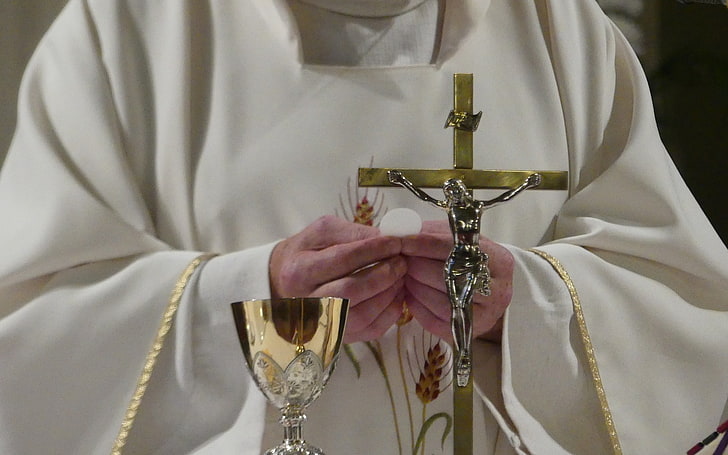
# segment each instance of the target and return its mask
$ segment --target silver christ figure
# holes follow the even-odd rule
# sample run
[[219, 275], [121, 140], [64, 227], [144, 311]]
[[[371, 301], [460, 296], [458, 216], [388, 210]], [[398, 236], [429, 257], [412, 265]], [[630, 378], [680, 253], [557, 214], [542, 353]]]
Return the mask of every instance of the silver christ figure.
[[538, 186], [542, 179], [540, 174], [532, 174], [519, 186], [509, 190], [490, 200], [475, 200], [460, 179], [449, 179], [443, 185], [444, 199], [440, 200], [434, 198], [415, 186], [399, 170], [390, 170], [387, 175], [390, 182], [407, 189], [420, 199], [446, 211], [453, 236], [454, 246], [445, 263], [444, 274], [448, 295], [452, 310], [451, 320], [453, 337], [457, 355], [456, 364], [456, 382], [459, 387], [464, 387], [468, 384], [472, 366], [471, 353], [472, 325], [472, 301], [475, 291], [486, 296], [490, 295], [490, 274], [488, 266], [488, 255], [480, 249], [479, 242], [482, 213], [489, 208], [508, 201], [524, 190]]

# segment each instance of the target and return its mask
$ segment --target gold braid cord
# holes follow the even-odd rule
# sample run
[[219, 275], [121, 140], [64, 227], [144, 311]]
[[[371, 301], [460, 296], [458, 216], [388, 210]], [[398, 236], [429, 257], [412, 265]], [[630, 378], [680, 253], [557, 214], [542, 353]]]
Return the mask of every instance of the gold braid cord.
[[616, 428], [608, 402], [597, 363], [593, 345], [587, 327], [580, 300], [575, 286], [566, 270], [559, 260], [552, 256], [542, 251], [535, 249], [531, 249], [530, 251], [538, 255], [550, 263], [559, 275], [566, 285], [569, 291], [573, 306], [574, 313], [576, 317], [580, 334], [586, 353], [590, 370], [600, 403], [603, 416], [611, 442], [614, 455], [622, 455], [622, 451]]
[[130, 433], [148, 385], [159, 354], [163, 347], [165, 339], [172, 326], [175, 313], [179, 307], [183, 293], [192, 275], [202, 263], [215, 256], [214, 254], [204, 254], [193, 260], [184, 271], [175, 285], [152, 347], [147, 354], [143, 369], [138, 379], [136, 387], [128, 406], [118, 434], [110, 455], [121, 455]]

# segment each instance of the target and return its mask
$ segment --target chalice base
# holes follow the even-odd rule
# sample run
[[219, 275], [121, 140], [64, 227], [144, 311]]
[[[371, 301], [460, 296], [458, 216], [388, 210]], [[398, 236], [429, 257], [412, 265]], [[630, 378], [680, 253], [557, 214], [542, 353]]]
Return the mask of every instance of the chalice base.
[[326, 455], [322, 450], [303, 441], [296, 441], [294, 442], [285, 442], [277, 447], [267, 450], [264, 455]]

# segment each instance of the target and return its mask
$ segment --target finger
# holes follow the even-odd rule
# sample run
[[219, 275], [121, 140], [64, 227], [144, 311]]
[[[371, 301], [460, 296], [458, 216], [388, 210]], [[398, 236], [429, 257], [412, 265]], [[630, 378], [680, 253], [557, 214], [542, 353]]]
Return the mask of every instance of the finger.
[[498, 307], [506, 307], [511, 301], [513, 293], [513, 285], [512, 276], [502, 276], [498, 277], [492, 278], [489, 286], [490, 296], [485, 296], [476, 292], [473, 301], [476, 305], [485, 304]]
[[407, 257], [407, 273], [409, 277], [417, 281], [444, 293], [447, 289], [445, 284], [444, 271], [444, 264], [442, 260], [424, 258], [420, 257]]
[[379, 232], [378, 228], [348, 221], [331, 215], [327, 215], [319, 218], [307, 227], [297, 235], [297, 239], [300, 249], [309, 249], [313, 250], [322, 249], [337, 244], [348, 243], [379, 236]]
[[428, 307], [424, 305], [420, 300], [409, 294], [406, 300], [409, 311], [412, 315], [426, 331], [435, 335], [447, 341], [452, 341], [452, 331], [449, 316], [447, 320], [441, 319], [431, 312]]
[[373, 238], [362, 240], [344, 244], [337, 244], [316, 252], [312, 252], [311, 256], [320, 261], [334, 263], [347, 272], [341, 272], [339, 276], [348, 275], [358, 270], [372, 265], [386, 259], [399, 256], [401, 252], [401, 239], [396, 237], [387, 237], [381, 236]]
[[506, 277], [510, 280], [513, 274], [515, 259], [509, 250], [501, 245], [488, 239], [481, 239], [480, 244], [480, 249], [488, 254], [489, 258], [489, 268], [492, 277]]
[[401, 309], [402, 302], [401, 298], [404, 285], [402, 280], [397, 285], [367, 300], [357, 302], [349, 307], [349, 313], [347, 317], [347, 329], [354, 333], [359, 333], [376, 324], [377, 319], [381, 317], [387, 319], [392, 316], [387, 313], [392, 310], [389, 307], [393, 304]]
[[[447, 340], [451, 339], [451, 304], [448, 296], [444, 291], [444, 284], [441, 267], [436, 267], [440, 270], [439, 279], [422, 281], [412, 276], [409, 263], [437, 262], [430, 260], [415, 260], [408, 258], [408, 275], [405, 281], [405, 287], [407, 291], [405, 299], [413, 316], [427, 331]], [[435, 269], [431, 267], [423, 267], [423, 269]], [[433, 287], [430, 283], [435, 283]]]
[[[318, 287], [334, 281], [348, 277], [354, 273], [370, 266], [398, 256], [401, 249], [401, 239], [382, 236], [344, 244], [335, 245], [319, 251], [305, 251], [294, 255], [280, 264], [280, 281], [287, 283], [308, 283], [305, 286], [309, 292]], [[396, 273], [401, 273], [402, 269], [395, 269]], [[406, 267], [402, 263], [400, 267]]]
[[474, 324], [484, 330], [489, 330], [495, 321], [501, 318], [505, 312], [511, 301], [513, 293], [513, 284], [512, 279], [501, 278], [492, 281], [490, 286], [491, 294], [487, 297], [477, 294], [473, 300]]
[[448, 236], [452, 237], [451, 228], [450, 230], [449, 223], [445, 220], [428, 220], [423, 222], [422, 227], [422, 232], [431, 233], [436, 233], [450, 235]]
[[369, 299], [394, 286], [403, 279], [407, 271], [406, 260], [399, 255], [379, 262], [372, 266], [361, 269], [355, 273], [325, 283], [312, 291], [317, 295], [334, 295], [344, 297], [350, 300], [352, 306]]
[[407, 291], [406, 300], [408, 302], [414, 299], [433, 317], [445, 322], [449, 322], [451, 315], [451, 305], [447, 294], [411, 278], [407, 277], [405, 281], [405, 287]]
[[490, 304], [486, 304], [482, 305], [473, 305], [473, 337], [479, 337], [493, 330], [493, 329], [502, 319], [505, 309], [505, 308]]
[[361, 341], [369, 341], [380, 337], [391, 327], [398, 321], [402, 312], [402, 300], [396, 298], [391, 300], [391, 303], [384, 308], [382, 312], [368, 324], [363, 324], [356, 326], [347, 324], [344, 340], [345, 343], [349, 343]]
[[379, 236], [379, 232], [378, 228], [348, 221], [332, 215], [321, 216], [303, 231], [302, 245], [309, 249], [318, 249], [337, 244], [353, 242], [365, 239]]
[[413, 256], [434, 259], [445, 260], [453, 249], [453, 242], [451, 237], [444, 234], [432, 233], [423, 233], [402, 238], [402, 254], [409, 256]]
[[369, 326], [358, 332], [350, 331], [348, 328], [344, 334], [344, 343], [354, 343], [360, 341], [368, 341], [375, 340], [385, 334], [397, 321], [402, 311], [402, 306], [393, 302], [382, 315], [378, 318]]

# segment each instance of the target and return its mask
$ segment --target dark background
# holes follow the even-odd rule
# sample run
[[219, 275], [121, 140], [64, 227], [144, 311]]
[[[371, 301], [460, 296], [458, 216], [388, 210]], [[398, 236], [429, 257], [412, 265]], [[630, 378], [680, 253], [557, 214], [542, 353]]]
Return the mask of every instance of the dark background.
[[718, 6], [698, 5], [683, 5], [672, 1], [660, 0], [657, 34], [657, 56], [654, 67], [648, 70], [658, 122], [663, 140], [689, 186], [725, 243], [728, 243], [728, 211], [726, 207], [728, 172], [728, 8]]

